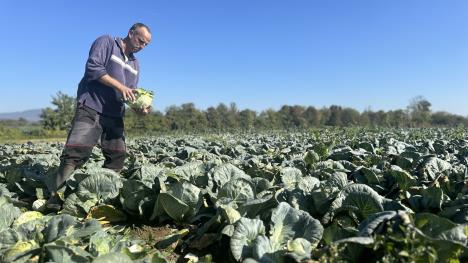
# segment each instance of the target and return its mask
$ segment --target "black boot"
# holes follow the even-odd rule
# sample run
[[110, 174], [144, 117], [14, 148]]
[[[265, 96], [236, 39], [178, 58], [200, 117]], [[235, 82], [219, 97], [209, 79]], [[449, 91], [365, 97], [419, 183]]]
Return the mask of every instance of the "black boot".
[[50, 197], [47, 202], [46, 205], [47, 210], [53, 211], [57, 211], [56, 212], [60, 210], [63, 203], [63, 202], [58, 195], [57, 192], [65, 183], [65, 182], [75, 170], [75, 165], [67, 164], [62, 163], [60, 166], [58, 171], [56, 175], [52, 179], [48, 187], [50, 192]]
[[45, 205], [46, 211], [49, 212], [56, 212], [60, 211], [63, 204], [63, 202], [60, 198], [56, 192], [52, 192], [50, 197], [47, 201]]

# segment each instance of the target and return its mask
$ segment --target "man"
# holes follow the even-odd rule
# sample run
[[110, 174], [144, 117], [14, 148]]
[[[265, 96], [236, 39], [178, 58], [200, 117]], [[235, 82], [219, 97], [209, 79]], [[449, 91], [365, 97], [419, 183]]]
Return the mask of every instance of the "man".
[[[61, 162], [58, 173], [47, 183], [51, 196], [47, 203], [46, 207], [52, 210], [59, 210], [61, 206], [61, 201], [57, 194], [57, 190], [61, 188], [76, 168], [84, 164], [92, 153], [92, 149], [100, 142], [105, 161], [103, 167], [111, 169], [118, 172], [123, 168], [126, 150], [123, 119], [125, 108], [124, 101], [128, 100], [133, 101], [135, 98], [134, 91], [137, 87], [139, 76], [139, 64], [134, 54], [146, 47], [151, 40], [151, 32], [148, 26], [141, 23], [136, 23], [130, 29], [126, 37], [122, 39], [117, 37], [103, 36], [96, 39], [91, 47], [85, 69], [85, 73], [78, 86], [77, 99], [77, 106], [71, 129], [69, 133], [65, 147], [60, 158]], [[136, 112], [143, 115], [149, 113], [150, 108], [146, 108]]]

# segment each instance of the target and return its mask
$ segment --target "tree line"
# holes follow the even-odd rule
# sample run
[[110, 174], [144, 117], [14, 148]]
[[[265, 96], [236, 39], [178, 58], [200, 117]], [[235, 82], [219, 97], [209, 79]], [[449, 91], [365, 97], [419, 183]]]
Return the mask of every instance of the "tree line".
[[[259, 112], [248, 109], [240, 110], [234, 102], [229, 105], [221, 103], [216, 106], [210, 107], [205, 110], [197, 109], [194, 103], [185, 103], [178, 106], [170, 106], [163, 112], [155, 111], [144, 117], [139, 116], [131, 110], [126, 110], [125, 123], [127, 132], [131, 134], [147, 134], [155, 132], [164, 132], [177, 131], [188, 132], [250, 130], [304, 129], [325, 126], [348, 127], [352, 126], [369, 127], [454, 127], [459, 126], [468, 127], [468, 117], [461, 116], [445, 112], [432, 112], [430, 102], [419, 95], [412, 99], [406, 109], [386, 111], [381, 110], [377, 111], [367, 110], [360, 112], [352, 108], [333, 105], [329, 107], [317, 108], [313, 106], [287, 105], [282, 106], [279, 110], [269, 109]], [[75, 101], [73, 97], [59, 92], [52, 100], [53, 108], [45, 108], [41, 115], [41, 123], [44, 130], [68, 130], [74, 113]]]

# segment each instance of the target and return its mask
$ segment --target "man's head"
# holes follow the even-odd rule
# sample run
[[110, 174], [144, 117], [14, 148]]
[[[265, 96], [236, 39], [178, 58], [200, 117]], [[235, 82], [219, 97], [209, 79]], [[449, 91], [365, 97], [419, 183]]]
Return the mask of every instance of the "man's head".
[[148, 45], [151, 40], [151, 32], [149, 28], [149, 27], [142, 23], [135, 23], [129, 30], [126, 38], [127, 50], [131, 53], [135, 53], [141, 50]]

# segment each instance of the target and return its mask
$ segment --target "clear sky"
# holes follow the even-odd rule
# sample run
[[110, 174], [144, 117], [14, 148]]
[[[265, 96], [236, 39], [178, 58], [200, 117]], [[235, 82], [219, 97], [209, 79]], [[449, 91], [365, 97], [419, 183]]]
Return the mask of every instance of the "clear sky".
[[461, 0], [179, 0], [127, 1], [67, 0], [2, 0], [1, 5], [0, 25], [2, 60], [0, 67], [0, 113], [50, 107], [51, 97], [59, 91], [75, 96], [77, 85], [83, 74], [89, 48], [94, 39], [103, 34], [123, 37], [134, 22], [144, 22], [153, 30], [153, 40], [147, 48], [137, 54], [141, 65], [140, 87], [155, 90], [154, 108], [163, 111], [169, 106], [192, 102], [200, 109], [235, 102], [240, 110], [248, 108], [259, 111], [269, 108], [278, 109], [283, 105], [311, 105], [319, 108], [333, 104], [358, 109], [387, 110], [404, 109], [413, 97], [421, 95], [432, 103], [432, 111], [443, 111], [468, 116], [468, 1]]

